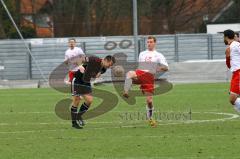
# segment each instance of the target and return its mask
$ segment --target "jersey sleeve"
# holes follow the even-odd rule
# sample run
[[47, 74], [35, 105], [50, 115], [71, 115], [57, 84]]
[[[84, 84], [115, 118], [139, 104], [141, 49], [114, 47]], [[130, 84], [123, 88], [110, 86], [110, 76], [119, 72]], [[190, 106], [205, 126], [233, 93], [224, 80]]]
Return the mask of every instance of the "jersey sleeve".
[[166, 58], [162, 55], [160, 55], [158, 59], [158, 63], [162, 65], [164, 65], [168, 67], [168, 64]]

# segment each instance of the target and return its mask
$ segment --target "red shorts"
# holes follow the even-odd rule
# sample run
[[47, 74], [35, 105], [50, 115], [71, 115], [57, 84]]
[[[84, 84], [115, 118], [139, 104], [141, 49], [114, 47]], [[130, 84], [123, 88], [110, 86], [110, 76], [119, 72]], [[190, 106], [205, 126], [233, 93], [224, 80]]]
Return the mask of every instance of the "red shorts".
[[72, 71], [69, 71], [68, 76], [69, 76], [69, 80], [67, 81], [72, 82], [72, 81], [74, 77], [74, 73], [76, 72]]
[[240, 70], [236, 70], [238, 71], [233, 72], [232, 76], [231, 85], [230, 91], [231, 93], [240, 94]]
[[137, 77], [137, 81], [134, 81], [135, 84], [140, 84], [140, 87], [143, 93], [147, 92], [152, 93], [154, 93], [154, 75], [148, 72], [146, 72], [142, 70], [137, 69], [135, 72], [136, 72]]

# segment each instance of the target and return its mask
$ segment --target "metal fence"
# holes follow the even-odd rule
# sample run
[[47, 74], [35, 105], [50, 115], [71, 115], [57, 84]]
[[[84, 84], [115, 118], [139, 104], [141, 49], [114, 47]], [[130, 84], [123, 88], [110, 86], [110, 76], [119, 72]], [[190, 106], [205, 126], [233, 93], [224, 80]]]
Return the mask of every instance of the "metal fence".
[[[51, 71], [63, 62], [65, 52], [68, 47], [68, 38], [53, 38], [49, 39], [28, 39], [27, 42], [32, 53], [32, 56], [29, 55], [21, 40], [0, 40], [0, 67], [3, 65], [4, 69], [0, 71], [0, 78], [3, 79], [14, 80], [37, 79], [43, 79], [40, 73], [40, 69], [47, 79]], [[225, 52], [225, 44], [224, 46], [222, 35], [194, 34], [179, 34], [175, 35], [156, 35], [157, 39], [157, 50], [165, 55], [169, 63], [187, 61], [185, 60], [222, 59], [225, 57], [224, 50]], [[83, 48], [84, 52], [88, 55], [96, 55], [100, 57], [103, 57], [108, 54], [115, 55], [113, 54], [123, 52], [128, 56], [127, 61], [135, 61], [138, 57], [138, 53], [135, 53], [134, 48], [134, 40], [132, 36], [112, 36], [110, 37], [76, 37], [77, 45]], [[146, 49], [146, 36], [140, 36], [139, 41], [139, 51]]]

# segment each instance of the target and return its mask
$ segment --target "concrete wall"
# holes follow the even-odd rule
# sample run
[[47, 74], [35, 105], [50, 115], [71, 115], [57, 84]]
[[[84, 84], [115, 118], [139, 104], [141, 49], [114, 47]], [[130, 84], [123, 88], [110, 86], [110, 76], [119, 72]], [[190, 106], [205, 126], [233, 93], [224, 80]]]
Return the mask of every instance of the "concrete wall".
[[[44, 77], [47, 78], [53, 69], [63, 62], [65, 51], [67, 47], [68, 38], [53, 38], [51, 39], [27, 39], [27, 43], [31, 51], [32, 56], [29, 55], [26, 48], [21, 40], [0, 40], [0, 66], [4, 66], [4, 70], [0, 70], [0, 78], [3, 79], [13, 80], [38, 79], [42, 80]], [[164, 54], [170, 64], [181, 62], [188, 60], [203, 60], [224, 59], [225, 55], [225, 47], [222, 35], [196, 34], [179, 34], [175, 35], [156, 35], [157, 39], [157, 50]], [[128, 56], [127, 61], [136, 61], [139, 53], [134, 53], [134, 40], [132, 36], [113, 36], [111, 37], [78, 37], [76, 38], [78, 46], [81, 46], [87, 55], [96, 55], [100, 57], [103, 57], [108, 54], [113, 55], [116, 53], [124, 53]], [[146, 36], [140, 36], [139, 43], [139, 50], [144, 50], [146, 47]], [[104, 76], [110, 76], [109, 72]]]

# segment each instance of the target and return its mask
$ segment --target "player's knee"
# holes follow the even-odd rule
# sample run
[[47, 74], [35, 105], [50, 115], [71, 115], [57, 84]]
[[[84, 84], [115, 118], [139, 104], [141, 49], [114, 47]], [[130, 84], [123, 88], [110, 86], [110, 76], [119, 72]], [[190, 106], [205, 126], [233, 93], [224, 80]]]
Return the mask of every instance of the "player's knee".
[[128, 71], [126, 75], [128, 79], [129, 78], [131, 77], [131, 71], [129, 71], [129, 73]]
[[86, 105], [91, 106], [92, 102], [93, 101], [85, 101]]
[[78, 106], [80, 102], [80, 97], [76, 96], [73, 98], [73, 104], [76, 106]]
[[148, 105], [152, 105], [153, 101], [151, 97], [147, 98], [146, 102], [147, 102]]
[[85, 100], [85, 103], [89, 106], [92, 104], [93, 100], [93, 98], [89, 98]]
[[127, 77], [130, 78], [134, 78], [136, 75], [135, 71], [130, 71], [127, 73]]
[[150, 100], [147, 100], [147, 104], [149, 105], [152, 105], [153, 101], [152, 103], [152, 100], [148, 99]]
[[235, 101], [237, 100], [238, 96], [234, 95], [231, 94], [229, 98], [229, 102], [233, 105], [235, 105]]
[[73, 105], [77, 107], [79, 104], [79, 102], [77, 101], [73, 101]]
[[76, 99], [77, 102], [80, 102], [80, 97], [79, 95]]

